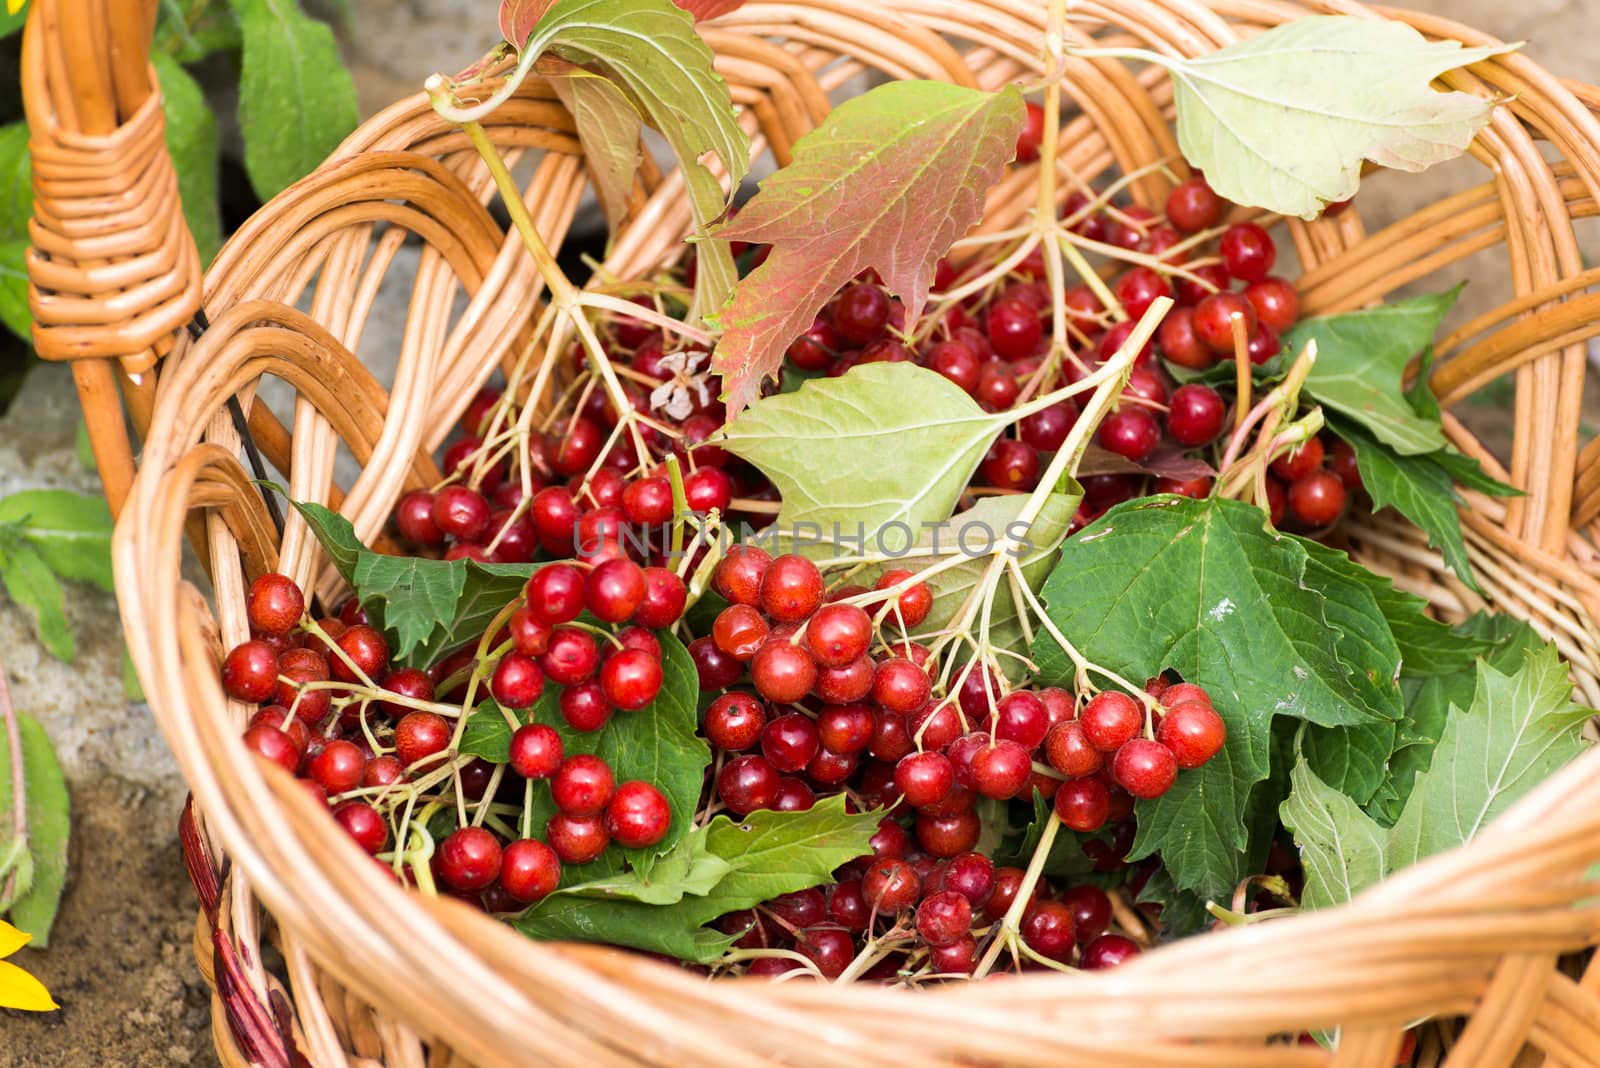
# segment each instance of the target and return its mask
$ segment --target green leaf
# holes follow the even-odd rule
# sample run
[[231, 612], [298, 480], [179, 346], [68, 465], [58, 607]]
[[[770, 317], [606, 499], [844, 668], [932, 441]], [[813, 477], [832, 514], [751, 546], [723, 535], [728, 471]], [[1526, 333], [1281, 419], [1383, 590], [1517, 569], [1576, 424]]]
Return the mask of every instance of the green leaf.
[[649, 905], [671, 905], [682, 899], [685, 895], [704, 896], [710, 893], [733, 868], [729, 862], [709, 852], [706, 842], [709, 826], [704, 826], [685, 835], [668, 851], [661, 856], [647, 874], [629, 870], [561, 889], [558, 893], [590, 898], [633, 900]]
[[125, 699], [131, 702], [143, 702], [147, 699], [129, 651], [124, 644], [122, 651], [122, 682]]
[[627, 96], [609, 80], [577, 67], [573, 67], [561, 74], [545, 74], [546, 78], [568, 111], [572, 113], [587, 166], [593, 178], [596, 193], [614, 233], [627, 216], [629, 198], [640, 162], [641, 115]]
[[0, 523], [19, 523], [23, 537], [56, 575], [72, 580], [91, 582], [109, 592], [115, 592], [110, 551], [113, 522], [105, 501], [100, 496], [61, 490], [27, 490], [0, 499]]
[[[1272, 719], [1279, 714], [1326, 726], [1354, 726], [1384, 717], [1368, 706], [1349, 674], [1369, 667], [1342, 663], [1341, 633], [1328, 622], [1328, 598], [1307, 583], [1308, 556], [1300, 542], [1267, 529], [1261, 510], [1225, 499], [1193, 500], [1167, 496], [1120, 505], [1066, 543], [1043, 592], [1050, 618], [1087, 658], [1127, 678], [1143, 679], [1168, 668], [1206, 688], [1229, 731], [1224, 751], [1201, 768], [1185, 773], [1164, 798], [1140, 804], [1134, 859], [1159, 851], [1180, 888], [1219, 898], [1229, 893], [1241, 875], [1248, 842], [1242, 820], [1253, 785], [1268, 776]], [[1041, 634], [1032, 649], [1044, 684], [1071, 681], [1072, 663], [1048, 634]]]
[[817, 128], [795, 143], [791, 163], [763, 181], [759, 191], [719, 233], [724, 237], [772, 245], [769, 259], [738, 284], [732, 300], [717, 317], [725, 332], [713, 355], [713, 369], [722, 376], [729, 417], [757, 400], [763, 380], [778, 373], [786, 349], [840, 287], [868, 268], [876, 268], [889, 289], [904, 301], [908, 325], [919, 317], [939, 258], [981, 216], [986, 192], [1012, 157], [1025, 113], [1021, 93], [1011, 85], [994, 94], [937, 81], [903, 80], [880, 85], [839, 105]]
[[153, 52], [151, 59], [160, 81], [166, 120], [166, 142], [176, 173], [186, 222], [194, 239], [203, 265], [209, 263], [221, 244], [221, 222], [218, 200], [219, 137], [214, 112], [205, 99], [202, 89], [177, 61], [162, 52]]
[[672, 905], [654, 906], [628, 900], [599, 900], [562, 894], [545, 899], [512, 923], [530, 937], [606, 943], [671, 955], [706, 964], [721, 955], [734, 938], [704, 929], [704, 925], [727, 913], [751, 907], [773, 897], [824, 883], [835, 869], [852, 859], [870, 852], [870, 840], [881, 818], [878, 812], [847, 813], [843, 794], [821, 800], [812, 809], [801, 812], [757, 811], [737, 823], [722, 815], [712, 820], [706, 831], [706, 851], [726, 862], [731, 868], [706, 895], [686, 895]]
[[356, 126], [358, 116], [354, 84], [343, 62], [330, 27], [303, 14], [293, 0], [229, 0], [239, 22], [242, 41], [238, 118], [244, 141], [246, 170], [256, 195], [264, 202], [318, 166]]
[[[560, 714], [558, 687], [549, 684], [539, 702], [518, 720], [548, 724], [561, 735], [566, 756], [582, 753], [599, 755], [610, 765], [619, 783], [639, 779], [656, 785], [667, 799], [673, 817], [667, 835], [653, 848], [620, 852], [637, 870], [648, 871], [658, 855], [671, 849], [691, 822], [711, 758], [708, 744], [695, 733], [698, 723], [698, 675], [692, 659], [680, 641], [665, 632], [657, 632], [662, 648], [663, 686], [654, 702], [637, 712], [617, 711], [599, 731], [575, 732]], [[499, 763], [508, 762], [511, 728], [494, 702], [487, 702], [471, 715], [464, 730], [460, 750]], [[536, 789], [531, 821], [537, 834], [555, 810], [547, 789]], [[575, 869], [575, 882], [584, 882], [583, 869]]]
[[1552, 645], [1526, 658], [1508, 673], [1481, 662], [1470, 707], [1453, 707], [1430, 768], [1419, 776], [1397, 824], [1386, 830], [1342, 794], [1322, 782], [1302, 763], [1293, 772], [1293, 791], [1281, 810], [1283, 821], [1294, 831], [1307, 873], [1303, 903], [1312, 909], [1340, 903], [1396, 870], [1469, 841], [1482, 826], [1587, 747], [1580, 730], [1594, 711], [1572, 704], [1569, 672]]
[[[70, 827], [70, 803], [65, 779], [47, 736], [40, 724], [29, 716], [18, 713], [17, 718], [22, 753], [28, 827], [25, 849], [31, 862], [32, 877], [26, 890], [9, 903], [10, 923], [31, 937], [36, 948], [46, 948], [66, 878]], [[6, 855], [15, 844], [9, 838], [15, 785], [12, 781], [10, 752], [5, 730], [0, 729], [0, 814], [0, 856]]]
[[859, 366], [841, 377], [813, 380], [792, 393], [768, 397], [753, 405], [726, 428], [723, 446], [763, 470], [782, 495], [778, 527], [799, 537], [866, 538], [868, 546], [894, 552], [915, 544], [926, 525], [946, 521], [982, 456], [1009, 416], [984, 413], [964, 391], [938, 374], [908, 363], [876, 363]]
[[242, 43], [238, 19], [230, 7], [215, 0], [205, 0], [196, 11], [193, 6], [188, 10], [177, 0], [162, 0], [152, 44], [152, 53], [163, 53], [184, 64], [196, 63], [218, 51], [237, 51]]
[[[932, 607], [923, 622], [910, 629], [913, 635], [931, 634], [947, 628], [978, 584], [992, 559], [988, 553], [999, 539], [1013, 534], [1027, 539], [1017, 558], [1030, 589], [1037, 591], [1053, 565], [1082, 497], [1075, 482], [1071, 493], [1050, 493], [1031, 526], [1021, 527], [1017, 518], [1029, 495], [1023, 494], [985, 497], [947, 521], [926, 527], [910, 556], [895, 559], [883, 568], [872, 568], [862, 573], [862, 581], [871, 580], [889, 568], [919, 571], [958, 553], [967, 556], [967, 560], [926, 580], [933, 595]], [[990, 619], [990, 641], [1003, 648], [1022, 649], [1026, 643], [1009, 582], [1002, 580], [995, 593]], [[1009, 673], [1027, 670], [1021, 662], [1007, 657], [1000, 666]]]
[[0, 241], [0, 320], [15, 336], [30, 341], [32, 319], [28, 299], [28, 280], [25, 258], [29, 243], [26, 239]]
[[7, 241], [28, 239], [28, 224], [32, 216], [33, 204], [30, 154], [28, 145], [29, 131], [25, 121], [0, 126], [0, 238]]
[[486, 564], [468, 560], [443, 560], [390, 556], [373, 552], [362, 544], [347, 519], [319, 504], [292, 501], [353, 591], [374, 624], [390, 635], [394, 659], [416, 666], [428, 667], [458, 645], [479, 634], [507, 604], [517, 597], [539, 564]]
[[1410, 676], [1401, 680], [1407, 708], [1398, 727], [1395, 752], [1390, 756], [1388, 780], [1367, 810], [1387, 826], [1394, 824], [1412, 790], [1416, 776], [1430, 766], [1436, 746], [1442, 735], [1452, 706], [1463, 708], [1471, 704], [1477, 681], [1477, 659], [1481, 656], [1485, 662], [1502, 671], [1515, 671], [1545, 643], [1527, 623], [1505, 616], [1479, 614], [1446, 631], [1465, 659], [1441, 659], [1435, 666], [1440, 669], [1422, 677]]
[[1430, 544], [1439, 550], [1445, 562], [1456, 575], [1474, 589], [1479, 589], [1467, 555], [1457, 508], [1458, 501], [1449, 472], [1434, 459], [1439, 453], [1407, 456], [1399, 454], [1373, 437], [1363, 428], [1348, 420], [1329, 418], [1328, 425], [1353, 447], [1364, 488], [1372, 498], [1374, 510], [1393, 507], [1428, 535]]
[[1438, 453], [1430, 454], [1432, 459], [1446, 470], [1452, 481], [1460, 486], [1492, 496], [1507, 498], [1525, 495], [1522, 490], [1502, 482], [1486, 473], [1478, 461], [1461, 453], [1451, 446]]
[[[578, 65], [598, 64], [671, 146], [683, 172], [691, 211], [702, 232], [725, 213], [729, 197], [704, 159], [709, 155], [718, 159], [734, 191], [748, 170], [750, 145], [736, 118], [727, 85], [715, 69], [713, 52], [695, 31], [692, 17], [666, 0], [560, 0], [540, 17], [522, 51], [535, 57], [547, 51]], [[693, 319], [720, 306], [736, 280], [728, 243], [718, 240], [700, 244]]]
[[1301, 321], [1283, 336], [1286, 350], [1298, 353], [1310, 339], [1317, 342], [1317, 360], [1305, 383], [1305, 391], [1324, 405], [1356, 421], [1401, 455], [1431, 453], [1447, 446], [1436, 413], [1431, 419], [1419, 415], [1403, 393], [1402, 380], [1407, 363], [1432, 342], [1439, 325], [1461, 291], [1457, 289], [1385, 304], [1380, 307]]
[[75, 657], [75, 640], [65, 617], [63, 591], [55, 575], [38, 552], [22, 539], [8, 538], [9, 544], [0, 544], [0, 583], [12, 600], [25, 610], [32, 618], [40, 641], [58, 659], [69, 662]]
[[88, 433], [86, 423], [80, 419], [77, 426], [75, 438], [75, 452], [78, 463], [84, 470], [92, 472], [98, 470], [93, 452], [92, 443]]
[[13, 12], [9, 3], [0, 12], [0, 38], [8, 37], [22, 29], [25, 24], [28, 12], [28, 6], [26, 0], [18, 6]]
[[1171, 72], [1175, 92], [1179, 145], [1186, 158], [1205, 172], [1207, 180], [1226, 200], [1311, 219], [1329, 203], [1347, 199], [1357, 191], [1363, 158], [1390, 169], [1416, 172], [1461, 154], [1489, 117], [1494, 102], [1465, 92], [1436, 92], [1430, 84], [1439, 74], [1516, 48], [1464, 48], [1456, 41], [1430, 42], [1410, 26], [1398, 20], [1323, 16], [1299, 18], [1192, 60], [1138, 52]]

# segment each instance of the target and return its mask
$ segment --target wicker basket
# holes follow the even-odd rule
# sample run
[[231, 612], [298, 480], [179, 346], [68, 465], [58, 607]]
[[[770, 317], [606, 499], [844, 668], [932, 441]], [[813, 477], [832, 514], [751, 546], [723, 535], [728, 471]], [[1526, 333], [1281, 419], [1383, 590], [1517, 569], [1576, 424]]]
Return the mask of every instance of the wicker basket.
[[[237, 735], [248, 710], [225, 700], [215, 674], [221, 648], [246, 637], [242, 592], [249, 577], [272, 567], [333, 592], [304, 526], [292, 520], [281, 542], [244, 465], [230, 397], [297, 498], [330, 502], [373, 539], [400, 493], [438, 477], [430, 455], [481, 383], [515, 356], [541, 289], [530, 259], [487, 211], [491, 181], [463, 136], [439, 120], [419, 93], [367, 122], [319, 171], [281, 194], [234, 235], [202, 282], [180, 217], [146, 56], [156, 0], [35, 0], [24, 48], [37, 195], [33, 300], [40, 354], [73, 362], [108, 495], [121, 512], [114, 552], [128, 641], [158, 719], [195, 792], [183, 834], [202, 905], [195, 946], [214, 997], [214, 1034], [224, 1064], [442, 1068], [447, 1065], [862, 1065], [1389, 1066], [1405, 1025], [1427, 1016], [1417, 1063], [1468, 1066], [1600, 1064], [1600, 968], [1578, 969], [1570, 955], [1600, 942], [1600, 913], [1587, 872], [1600, 858], [1600, 752], [1561, 773], [1470, 844], [1391, 879], [1344, 908], [1181, 942], [1110, 973], [1036, 976], [917, 992], [758, 981], [715, 983], [603, 947], [536, 943], [461, 905], [404, 892], [352, 846], [301, 788], [251, 761]], [[1517, 54], [1447, 75], [1452, 87], [1510, 98], [1472, 147], [1486, 180], [1369, 237], [1356, 214], [1287, 228], [1304, 266], [1303, 305], [1313, 315], [1361, 306], [1474, 253], [1502, 245], [1514, 286], [1497, 307], [1444, 340], [1432, 383], [1448, 407], [1508, 370], [1516, 372], [1516, 443], [1506, 471], [1447, 416], [1452, 439], [1528, 494], [1507, 504], [1473, 496], [1464, 527], [1492, 606], [1524, 617], [1562, 646], [1583, 695], [1600, 699], [1600, 557], [1591, 541], [1600, 511], [1600, 442], [1577, 445], [1585, 338], [1600, 330], [1600, 271], [1583, 269], [1572, 220], [1600, 212], [1600, 91], [1562, 83]], [[1045, 5], [1008, 0], [758, 0], [704, 28], [757, 148], [785, 163], [793, 141], [827, 113], [828, 93], [862, 72], [994, 86], [1035, 73]], [[1078, 112], [1063, 137], [1063, 158], [1085, 179], [1175, 153], [1168, 80], [1109, 61], [1072, 60], [1066, 85]], [[1074, 26], [1113, 31], [1157, 49], [1199, 54], [1255, 29], [1314, 11], [1385, 17], [1340, 0], [1085, 0], [1072, 5]], [[532, 80], [488, 122], [490, 138], [510, 155], [541, 154], [526, 193], [542, 234], [559, 244], [587, 183], [571, 119], [544, 85]], [[423, 242], [397, 377], [388, 393], [352, 355], [383, 278], [407, 233]], [[1453, 616], [1480, 606], [1411, 529], [1376, 521], [1356, 534], [1361, 558]], [[690, 221], [678, 177], [646, 173], [637, 185], [634, 222], [614, 245], [609, 268], [626, 277], [669, 256]], [[985, 225], [1004, 227], [1031, 207], [1031, 171], [1021, 167], [994, 191]], [[299, 394], [291, 432], [252, 398], [261, 375], [281, 377]], [[210, 562], [216, 614], [179, 572], [186, 530]], [[1429, 34], [1488, 44], [1479, 32], [1439, 20], [1391, 11]], [[1286, 1041], [1287, 1033], [1342, 1027], [1337, 1053]], [[335, 454], [342, 441], [364, 468], [351, 486], [334, 485]], [[1159, 206], [1168, 180], [1153, 172], [1131, 186], [1135, 199]], [[144, 451], [138, 481], [118, 390]]]

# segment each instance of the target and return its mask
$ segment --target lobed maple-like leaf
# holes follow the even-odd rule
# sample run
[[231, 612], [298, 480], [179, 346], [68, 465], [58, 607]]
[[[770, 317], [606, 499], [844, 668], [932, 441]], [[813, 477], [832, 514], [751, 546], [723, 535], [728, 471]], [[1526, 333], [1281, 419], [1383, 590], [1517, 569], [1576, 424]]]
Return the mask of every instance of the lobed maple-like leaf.
[[736, 286], [732, 298], [717, 317], [725, 332], [713, 358], [713, 369], [722, 375], [729, 418], [756, 400], [763, 380], [778, 371], [787, 345], [810, 324], [832, 294], [862, 271], [875, 267], [888, 288], [905, 302], [908, 323], [919, 315], [939, 257], [980, 217], [986, 191], [1013, 155], [1024, 112], [1021, 94], [1014, 86], [992, 93], [931, 81], [891, 82], [841, 104], [818, 128], [796, 142], [791, 164], [762, 182], [758, 193], [717, 234], [722, 237], [772, 245], [768, 259]]

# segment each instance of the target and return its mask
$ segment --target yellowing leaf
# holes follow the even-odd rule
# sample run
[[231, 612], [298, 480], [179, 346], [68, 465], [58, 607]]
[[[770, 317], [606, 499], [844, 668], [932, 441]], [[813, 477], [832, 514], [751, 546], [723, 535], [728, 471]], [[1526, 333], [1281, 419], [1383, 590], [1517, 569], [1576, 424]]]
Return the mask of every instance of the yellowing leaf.
[[575, 66], [563, 64], [561, 73], [545, 73], [546, 78], [574, 119], [586, 162], [591, 169], [596, 191], [609, 223], [615, 228], [626, 216], [629, 196], [640, 161], [641, 116], [631, 101], [609, 80]]
[[721, 377], [730, 418], [757, 399], [763, 379], [778, 372], [787, 345], [807, 327], [835, 291], [866, 268], [876, 268], [889, 289], [905, 301], [908, 324], [919, 316], [938, 258], [980, 217], [986, 191], [1013, 155], [1024, 112], [1021, 95], [1014, 86], [992, 93], [931, 81], [897, 81], [843, 102], [821, 125], [796, 143], [791, 164], [762, 182], [759, 192], [717, 236], [772, 245], [769, 258], [735, 287], [733, 298], [717, 317], [725, 331], [712, 362]]
[[1440, 74], [1511, 50], [1515, 46], [1464, 48], [1456, 41], [1430, 42], [1404, 22], [1342, 16], [1318, 16], [1294, 20], [1206, 56], [1185, 60], [1146, 52], [1115, 51], [1160, 64], [1171, 73], [1175, 89], [1179, 143], [1185, 157], [1203, 170], [1211, 187], [1230, 200], [1304, 218], [1316, 217], [1328, 203], [1348, 198], [1356, 192], [1363, 158], [1393, 169], [1416, 172], [1460, 154], [1488, 120], [1492, 102], [1464, 92], [1438, 92], [1429, 84]]

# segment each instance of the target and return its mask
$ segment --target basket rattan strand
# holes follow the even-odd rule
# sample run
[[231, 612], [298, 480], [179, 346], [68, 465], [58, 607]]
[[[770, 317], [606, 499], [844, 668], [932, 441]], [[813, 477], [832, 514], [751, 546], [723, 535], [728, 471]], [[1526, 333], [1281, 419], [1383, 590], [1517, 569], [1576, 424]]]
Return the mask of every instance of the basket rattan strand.
[[[1187, 941], [1102, 975], [1040, 975], [915, 993], [804, 984], [716, 983], [601, 947], [533, 943], [461, 905], [405, 893], [349, 844], [301, 789], [252, 763], [236, 736], [247, 709], [224, 700], [214, 669], [222, 646], [244, 638], [243, 583], [268, 567], [330, 586], [315, 545], [296, 521], [280, 542], [244, 467], [226, 400], [240, 397], [255, 441], [300, 498], [332, 503], [373, 539], [399, 493], [438, 477], [430, 455], [480, 383], [514, 357], [541, 289], [527, 255], [486, 210], [492, 185], [469, 145], [416, 95], [368, 121], [315, 173], [276, 198], [237, 232], [201, 282], [160, 138], [147, 55], [156, 0], [35, 0], [24, 47], [38, 209], [31, 268], [40, 353], [73, 362], [109, 498], [122, 510], [114, 551], [128, 640], [158, 719], [194, 790], [182, 837], [202, 903], [195, 946], [214, 998], [214, 1035], [224, 1064], [441, 1068], [460, 1065], [870, 1065], [1387, 1066], [1408, 1022], [1434, 1016], [1450, 1024], [1424, 1029], [1418, 1063], [1464, 1066], [1600, 1064], [1600, 969], [1572, 966], [1570, 954], [1600, 942], [1600, 917], [1586, 873], [1600, 858], [1600, 753], [1564, 771], [1464, 848], [1396, 876], [1345, 908]], [[1600, 330], [1600, 269], [1584, 269], [1573, 222], [1600, 211], [1600, 91], [1563, 83], [1515, 53], [1446, 76], [1453, 87], [1509, 99], [1473, 146], [1483, 180], [1369, 236], [1357, 216], [1286, 226], [1306, 271], [1300, 284], [1308, 313], [1356, 308], [1490, 248], [1509, 261], [1511, 288], [1494, 308], [1444, 340], [1431, 382], [1448, 406], [1509, 371], [1516, 377], [1516, 434], [1508, 470], [1447, 417], [1453, 440], [1528, 493], [1506, 504], [1471, 496], [1467, 541], [1493, 607], [1529, 619], [1569, 656], [1580, 693], [1600, 700], [1599, 441], [1578, 446], [1585, 338]], [[1044, 6], [1015, 0], [807, 0], [751, 3], [705, 28], [756, 147], [778, 160], [828, 111], [828, 95], [860, 73], [994, 86], [1036, 73]], [[1085, 0], [1071, 5], [1073, 27], [1190, 55], [1308, 12], [1403, 18], [1427, 34], [1481, 43], [1483, 34], [1442, 20], [1348, 3], [1265, 0]], [[1169, 82], [1111, 61], [1071, 61], [1066, 86], [1077, 113], [1062, 141], [1062, 165], [1086, 180], [1174, 154]], [[570, 117], [535, 80], [489, 120], [489, 135], [508, 155], [537, 158], [525, 195], [547, 240], [561, 242], [587, 183]], [[1360, 557], [1451, 617], [1482, 606], [1408, 527], [1376, 519], [1357, 533]], [[387, 392], [353, 356], [385, 274], [409, 234], [423, 243], [396, 378]], [[677, 177], [642, 174], [632, 223], [614, 245], [609, 268], [626, 277], [672, 256], [689, 220]], [[1005, 227], [1032, 206], [1028, 167], [993, 190], [985, 226]], [[261, 376], [282, 378], [299, 394], [291, 431], [252, 398]], [[179, 573], [186, 531], [209, 559], [215, 610]], [[1286, 1043], [1283, 1034], [1342, 1027], [1338, 1052]], [[342, 442], [364, 468], [352, 485], [334, 484], [334, 458]], [[1159, 205], [1169, 179], [1153, 172], [1131, 187], [1136, 200]], [[180, 329], [203, 304], [211, 325], [196, 341]], [[127, 423], [145, 440], [137, 481]]]

